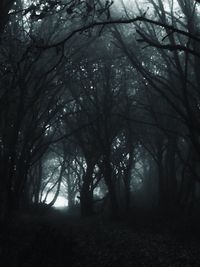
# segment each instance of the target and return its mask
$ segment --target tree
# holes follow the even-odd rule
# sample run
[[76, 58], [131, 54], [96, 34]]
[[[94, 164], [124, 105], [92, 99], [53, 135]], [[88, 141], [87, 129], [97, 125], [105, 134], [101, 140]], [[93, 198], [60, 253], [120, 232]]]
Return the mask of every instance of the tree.
[[[172, 199], [177, 198], [178, 191], [176, 173], [176, 161], [177, 153], [176, 149], [179, 138], [183, 136], [188, 143], [192, 143], [197, 153], [199, 154], [198, 134], [198, 111], [197, 107], [199, 102], [198, 92], [198, 80], [197, 76], [198, 70], [198, 56], [197, 44], [199, 41], [195, 39], [196, 33], [198, 30], [198, 17], [195, 1], [179, 1], [178, 10], [183, 15], [181, 18], [175, 17], [174, 9], [173, 5], [169, 6], [169, 11], [167, 11], [161, 1], [150, 1], [153, 8], [154, 16], [158, 18], [156, 22], [143, 16], [143, 24], [135, 24], [136, 30], [139, 37], [138, 42], [148, 44], [144, 51], [140, 50], [138, 44], [134, 43], [137, 49], [131, 49], [126, 39], [126, 34], [122, 34], [115, 26], [113, 33], [123, 51], [129, 59], [133, 66], [141, 75], [145, 80], [146, 89], [150, 88], [155, 92], [154, 96], [158, 94], [162, 102], [165, 106], [165, 112], [159, 109], [156, 110], [157, 104], [150, 104], [151, 115], [155, 121], [155, 123], [164, 133], [166, 137], [166, 153], [164, 153], [163, 163], [159, 163], [160, 168], [163, 164], [166, 178], [172, 183], [169, 190], [166, 184], [162, 187], [169, 192], [174, 192]], [[157, 26], [163, 26], [163, 30], [158, 32]], [[190, 177], [192, 179], [199, 180], [198, 175]], [[151, 52], [150, 62], [145, 61]], [[144, 11], [139, 10], [141, 17]], [[180, 133], [179, 128], [185, 133]], [[183, 43], [187, 43], [186, 48]], [[171, 202], [168, 199], [167, 203]]]

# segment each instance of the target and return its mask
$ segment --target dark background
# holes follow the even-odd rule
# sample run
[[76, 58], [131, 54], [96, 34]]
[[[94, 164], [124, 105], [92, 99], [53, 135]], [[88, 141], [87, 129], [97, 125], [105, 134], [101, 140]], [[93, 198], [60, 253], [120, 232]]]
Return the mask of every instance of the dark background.
[[[199, 248], [200, 196], [200, 74], [200, 10], [198, 1], [190, 0], [163, 1], [159, 0], [138, 1], [64, 0], [46, 0], [24, 1], [1, 0], [0, 5], [0, 230], [0, 255], [2, 267], [23, 266], [200, 266]], [[66, 199], [67, 206], [63, 209], [55, 209], [60, 197]]]

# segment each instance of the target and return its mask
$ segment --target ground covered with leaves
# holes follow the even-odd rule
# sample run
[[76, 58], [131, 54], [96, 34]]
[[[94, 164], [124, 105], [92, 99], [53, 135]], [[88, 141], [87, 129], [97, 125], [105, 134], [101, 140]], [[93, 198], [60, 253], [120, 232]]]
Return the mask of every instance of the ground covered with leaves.
[[135, 214], [117, 221], [111, 221], [98, 215], [89, 219], [81, 219], [78, 217], [56, 213], [44, 216], [36, 216], [24, 215], [17, 219], [13, 220], [2, 228], [0, 235], [0, 267], [49, 267], [53, 266], [60, 267], [70, 266], [74, 267], [107, 266], [119, 267], [144, 266], [200, 266], [200, 253], [199, 222], [192, 219], [177, 218], [169, 219], [163, 216], [152, 216]]

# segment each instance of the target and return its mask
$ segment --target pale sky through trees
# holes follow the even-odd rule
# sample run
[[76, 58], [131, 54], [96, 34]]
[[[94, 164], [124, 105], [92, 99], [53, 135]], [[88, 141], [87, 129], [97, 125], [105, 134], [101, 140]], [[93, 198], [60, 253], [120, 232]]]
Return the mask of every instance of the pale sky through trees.
[[[58, 197], [54, 205], [55, 208], [63, 208], [68, 206], [68, 202], [67, 199], [61, 196], [58, 196]], [[53, 193], [49, 193], [48, 197], [47, 198], [47, 204], [53, 199], [54, 195]]]

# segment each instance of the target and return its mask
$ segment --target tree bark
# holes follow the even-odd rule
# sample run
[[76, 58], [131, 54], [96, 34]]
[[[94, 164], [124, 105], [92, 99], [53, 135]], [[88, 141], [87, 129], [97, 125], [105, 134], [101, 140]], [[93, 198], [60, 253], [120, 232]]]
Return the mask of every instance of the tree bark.
[[5, 26], [7, 23], [9, 19], [9, 17], [8, 13], [14, 2], [14, 0], [1, 0], [0, 3], [0, 33], [1, 35], [4, 31]]
[[119, 214], [119, 208], [116, 191], [115, 185], [115, 181], [113, 180], [112, 173], [112, 169], [110, 159], [110, 155], [108, 152], [108, 154], [104, 156], [104, 162], [103, 166], [104, 172], [104, 179], [107, 186], [109, 195], [111, 210], [111, 215], [113, 218], [117, 218]]
[[93, 161], [87, 160], [87, 168], [86, 172], [83, 176], [83, 183], [80, 194], [81, 216], [82, 215], [83, 217], [88, 216], [90, 216], [94, 214], [93, 203], [93, 190], [92, 186], [93, 178], [93, 173], [95, 164]]

